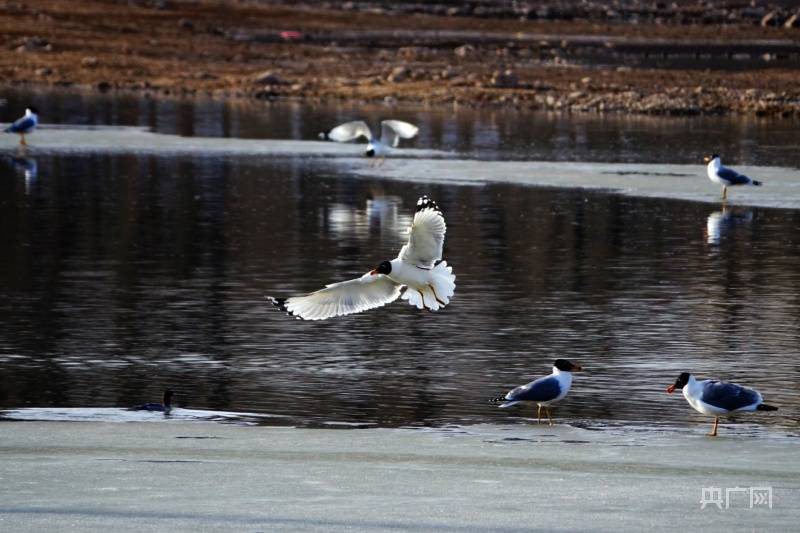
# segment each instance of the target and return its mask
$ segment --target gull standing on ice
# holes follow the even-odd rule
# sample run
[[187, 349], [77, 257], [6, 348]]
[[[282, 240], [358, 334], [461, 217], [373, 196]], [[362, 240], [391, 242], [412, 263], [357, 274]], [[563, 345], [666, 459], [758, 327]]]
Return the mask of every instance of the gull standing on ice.
[[454, 293], [455, 277], [446, 262], [441, 260], [446, 225], [442, 214], [436, 203], [424, 195], [418, 201], [412, 225], [408, 231], [409, 239], [395, 259], [381, 262], [378, 267], [358, 278], [328, 285], [323, 289], [306, 295], [283, 299], [267, 297], [275, 306], [291, 315], [308, 320], [323, 320], [328, 318], [356, 313], [383, 306], [400, 297], [420, 309], [435, 311], [446, 306]]
[[667, 393], [671, 394], [675, 389], [681, 389], [685, 398], [694, 409], [701, 413], [714, 416], [713, 428], [709, 436], [717, 436], [719, 417], [729, 415], [735, 412], [770, 411], [778, 410], [777, 407], [764, 404], [762, 396], [758, 391], [735, 384], [711, 379], [699, 381], [691, 374], [683, 372], [677, 379], [675, 383], [667, 388]]
[[499, 407], [504, 408], [512, 406], [520, 402], [529, 401], [537, 403], [538, 407], [537, 414], [538, 418], [537, 423], [541, 423], [541, 412], [543, 407], [547, 415], [551, 426], [553, 425], [549, 405], [564, 398], [570, 390], [573, 377], [571, 372], [583, 370], [581, 366], [564, 359], [557, 359], [553, 364], [552, 374], [538, 379], [525, 385], [514, 388], [503, 397], [493, 399], [492, 402], [502, 402]]
[[761, 186], [762, 183], [722, 165], [719, 155], [715, 154], [703, 158], [707, 165], [707, 173], [710, 180], [715, 183], [721, 185], [723, 189], [722, 196], [723, 201], [727, 201], [727, 188], [731, 186], [746, 185]]
[[407, 122], [396, 120], [383, 120], [381, 124], [381, 140], [373, 139], [369, 126], [363, 121], [353, 121], [342, 124], [334, 128], [327, 134], [327, 138], [339, 142], [347, 142], [362, 137], [366, 138], [368, 142], [365, 152], [366, 157], [385, 157], [391, 149], [397, 147], [401, 138], [410, 139], [416, 136], [418, 132], [418, 127]]
[[34, 130], [38, 124], [38, 112], [35, 107], [30, 106], [26, 108], [25, 115], [18, 119], [4, 130], [5, 133], [16, 133], [20, 135], [20, 145], [24, 146], [27, 145], [24, 135], [33, 133]]

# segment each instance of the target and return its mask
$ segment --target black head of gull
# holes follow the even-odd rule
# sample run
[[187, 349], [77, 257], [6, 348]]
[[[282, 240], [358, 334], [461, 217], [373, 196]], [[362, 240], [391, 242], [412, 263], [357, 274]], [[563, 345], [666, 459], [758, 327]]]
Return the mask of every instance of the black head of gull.
[[375, 153], [375, 149], [370, 147], [365, 152], [366, 157], [374, 157], [376, 152]]
[[691, 377], [692, 377], [690, 373], [684, 372], [679, 375], [674, 384], [669, 386], [667, 390], [669, 394], [673, 393], [676, 390], [682, 390], [688, 383]]
[[369, 274], [374, 275], [380, 274], [387, 275], [392, 272], [392, 266], [390, 261], [382, 261], [377, 268], [373, 269]]
[[557, 359], [553, 364], [554, 367], [563, 372], [582, 371], [582, 367], [564, 359]]
[[714, 416], [714, 422], [710, 436], [717, 436], [719, 417], [739, 412], [766, 411], [775, 411], [777, 407], [764, 404], [762, 396], [759, 391], [736, 384], [712, 379], [704, 380], [697, 380], [692, 374], [685, 372], [679, 375], [675, 382], [667, 388], [667, 393], [671, 393], [677, 390], [681, 390], [688, 403], [698, 412]]
[[502, 397], [493, 399], [493, 402], [501, 402], [500, 408], [509, 407], [519, 402], [529, 401], [537, 404], [538, 423], [541, 423], [541, 412], [544, 408], [551, 426], [553, 423], [549, 408], [550, 404], [563, 399], [569, 391], [572, 383], [572, 372], [581, 371], [582, 367], [565, 359], [557, 359], [553, 364], [553, 370], [551, 374], [540, 378], [525, 385], [515, 388]]

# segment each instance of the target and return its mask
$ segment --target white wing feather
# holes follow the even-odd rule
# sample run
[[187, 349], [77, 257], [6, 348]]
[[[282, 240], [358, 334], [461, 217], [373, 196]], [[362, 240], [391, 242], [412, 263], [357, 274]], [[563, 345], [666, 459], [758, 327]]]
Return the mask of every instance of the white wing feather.
[[416, 213], [411, 227], [409, 231], [409, 241], [401, 250], [399, 257], [404, 261], [423, 268], [431, 268], [436, 261], [442, 258], [444, 238], [446, 231], [446, 226], [443, 215], [435, 208], [425, 208]]
[[302, 296], [289, 298], [283, 302], [271, 300], [277, 305], [291, 314], [307, 320], [323, 320], [328, 318], [356, 313], [383, 306], [397, 299], [400, 295], [400, 286], [386, 276], [379, 274], [374, 275], [366, 274], [364, 276], [351, 280], [327, 285], [324, 289]]
[[391, 147], [397, 147], [399, 143], [399, 138], [410, 139], [417, 135], [418, 131], [418, 127], [407, 122], [396, 120], [385, 120], [381, 122], [381, 143]]
[[372, 140], [372, 135], [369, 126], [363, 121], [352, 121], [340, 125], [332, 129], [328, 134], [329, 139], [339, 142], [347, 142], [358, 138], [362, 136], [366, 138], [368, 142]]

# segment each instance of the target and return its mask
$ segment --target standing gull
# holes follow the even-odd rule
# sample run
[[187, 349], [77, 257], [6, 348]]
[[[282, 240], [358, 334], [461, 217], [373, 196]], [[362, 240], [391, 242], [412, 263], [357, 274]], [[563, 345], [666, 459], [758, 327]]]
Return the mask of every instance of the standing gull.
[[727, 200], [727, 188], [731, 186], [748, 185], [761, 186], [762, 183], [722, 165], [719, 155], [715, 154], [703, 158], [707, 165], [707, 173], [710, 180], [715, 183], [721, 185], [723, 189], [722, 196], [723, 201]]
[[20, 135], [20, 145], [24, 146], [27, 144], [25, 140], [25, 135], [33, 133], [34, 130], [38, 124], [38, 113], [35, 107], [29, 106], [26, 110], [25, 115], [18, 119], [4, 130], [5, 133], [16, 133]]
[[328, 285], [322, 289], [303, 296], [291, 297], [287, 299], [267, 297], [274, 305], [294, 316], [308, 320], [319, 320], [361, 312], [388, 304], [400, 297], [420, 309], [435, 311], [446, 306], [454, 293], [455, 277], [446, 262], [441, 260], [446, 225], [442, 214], [436, 203], [424, 195], [418, 201], [413, 222], [409, 230], [409, 240], [402, 248], [397, 258], [381, 262], [379, 266], [358, 278]]
[[341, 124], [330, 131], [325, 137], [338, 142], [348, 142], [363, 137], [368, 141], [364, 154], [368, 157], [385, 157], [392, 148], [396, 148], [399, 144], [400, 139], [410, 139], [416, 136], [418, 132], [418, 127], [407, 122], [396, 120], [383, 120], [381, 124], [381, 135], [380, 140], [373, 138], [370, 128], [364, 121], [354, 121]]
[[681, 389], [685, 398], [694, 409], [701, 413], [715, 416], [710, 436], [717, 436], [719, 417], [729, 415], [735, 412], [770, 411], [778, 410], [777, 407], [764, 404], [762, 396], [758, 391], [735, 384], [711, 379], [699, 381], [691, 374], [683, 372], [677, 379], [675, 383], [667, 388], [667, 393], [671, 394], [675, 389]]
[[492, 402], [502, 402], [499, 407], [504, 408], [526, 401], [534, 402], [538, 404], [537, 417], [537, 423], [541, 423], [541, 412], [543, 407], [547, 415], [551, 426], [553, 425], [549, 405], [564, 398], [570, 390], [573, 377], [571, 372], [583, 370], [581, 366], [564, 359], [557, 359], [553, 364], [552, 373], [548, 376], [542, 377], [525, 385], [514, 388], [503, 397], [495, 398]]

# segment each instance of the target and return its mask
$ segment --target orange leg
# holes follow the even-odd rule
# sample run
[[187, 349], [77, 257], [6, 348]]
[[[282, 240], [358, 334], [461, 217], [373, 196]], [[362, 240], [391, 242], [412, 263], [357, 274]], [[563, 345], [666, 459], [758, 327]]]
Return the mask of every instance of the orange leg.
[[719, 418], [715, 416], [714, 423], [712, 429], [712, 431], [707, 435], [715, 437], [717, 436]]

